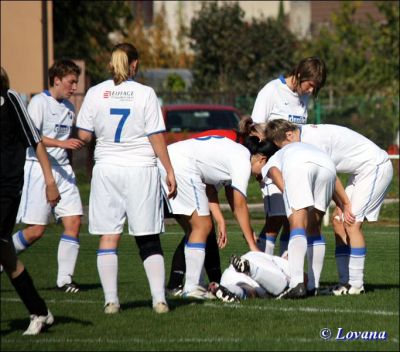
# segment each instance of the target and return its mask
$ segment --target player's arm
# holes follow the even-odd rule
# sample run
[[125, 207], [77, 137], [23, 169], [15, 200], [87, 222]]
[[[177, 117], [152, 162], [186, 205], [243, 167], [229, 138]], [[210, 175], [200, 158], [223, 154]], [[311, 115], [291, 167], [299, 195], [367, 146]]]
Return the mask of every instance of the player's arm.
[[206, 185], [206, 192], [209, 202], [209, 207], [213, 217], [217, 223], [218, 228], [217, 235], [217, 240], [219, 248], [224, 248], [227, 243], [227, 236], [225, 220], [219, 204], [218, 193], [216, 189], [213, 185]]
[[337, 206], [339, 215], [340, 216], [343, 214], [344, 221], [351, 224], [355, 222], [355, 218], [352, 212], [351, 207], [351, 203], [339, 178], [337, 177], [336, 176], [335, 186], [335, 190], [333, 195], [333, 199]]
[[77, 150], [84, 146], [84, 142], [82, 140], [75, 138], [70, 138], [64, 141], [59, 140], [57, 139], [51, 138], [44, 136], [42, 136], [42, 138], [43, 142], [46, 147], [55, 147], [65, 149]]
[[250, 223], [250, 217], [247, 204], [246, 197], [242, 193], [235, 189], [231, 187], [226, 187], [226, 195], [229, 203], [236, 219], [238, 223], [248, 244], [251, 251], [260, 251], [256, 244], [255, 235]]
[[159, 159], [166, 171], [167, 177], [166, 181], [168, 188], [169, 192], [168, 194], [168, 198], [175, 198], [177, 191], [177, 186], [173, 168], [170, 160], [164, 136], [162, 133], [155, 133], [148, 136], [149, 140], [156, 155]]
[[274, 183], [279, 189], [283, 194], [284, 188], [284, 184], [283, 177], [281, 171], [276, 167], [274, 166], [270, 168], [268, 172], [268, 176], [271, 178]]

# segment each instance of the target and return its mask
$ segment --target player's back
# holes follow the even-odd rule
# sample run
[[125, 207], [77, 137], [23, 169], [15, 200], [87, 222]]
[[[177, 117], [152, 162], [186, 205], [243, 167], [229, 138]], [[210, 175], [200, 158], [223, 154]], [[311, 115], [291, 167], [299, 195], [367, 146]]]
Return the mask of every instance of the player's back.
[[133, 81], [129, 80], [117, 85], [111, 79], [91, 88], [88, 92], [78, 117], [79, 127], [91, 126], [97, 138], [95, 157], [96, 161], [130, 166], [137, 165], [155, 165], [155, 155], [148, 138], [150, 134], [164, 131], [165, 127], [158, 101], [153, 89]]

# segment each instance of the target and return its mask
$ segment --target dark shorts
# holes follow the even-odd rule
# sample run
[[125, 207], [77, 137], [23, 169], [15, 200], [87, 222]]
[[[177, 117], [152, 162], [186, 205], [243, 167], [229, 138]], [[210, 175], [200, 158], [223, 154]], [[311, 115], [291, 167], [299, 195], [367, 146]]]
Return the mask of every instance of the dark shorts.
[[20, 195], [4, 195], [4, 194], [0, 196], [0, 220], [1, 218], [0, 226], [0, 238], [10, 240], [12, 235], [13, 230], [15, 225], [17, 215], [20, 201]]

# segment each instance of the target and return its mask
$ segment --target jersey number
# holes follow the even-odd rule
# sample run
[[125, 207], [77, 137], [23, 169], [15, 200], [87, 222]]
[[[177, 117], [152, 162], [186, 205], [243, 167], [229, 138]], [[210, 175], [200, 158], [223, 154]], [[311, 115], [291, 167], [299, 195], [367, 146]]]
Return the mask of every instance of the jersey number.
[[111, 108], [110, 111], [110, 115], [120, 115], [121, 117], [121, 119], [117, 127], [117, 129], [115, 135], [114, 142], [119, 143], [120, 143], [120, 140], [123, 127], [126, 121], [130, 114], [130, 109]]

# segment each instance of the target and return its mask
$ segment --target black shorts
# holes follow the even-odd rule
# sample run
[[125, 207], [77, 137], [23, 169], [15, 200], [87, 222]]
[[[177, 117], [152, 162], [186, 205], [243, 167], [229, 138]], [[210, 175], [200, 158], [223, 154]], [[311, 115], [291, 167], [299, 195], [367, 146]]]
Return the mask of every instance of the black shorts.
[[5, 239], [10, 241], [12, 234], [15, 224], [21, 197], [20, 195], [6, 195], [2, 194], [0, 197], [0, 220], [1, 218], [0, 227], [0, 238]]

